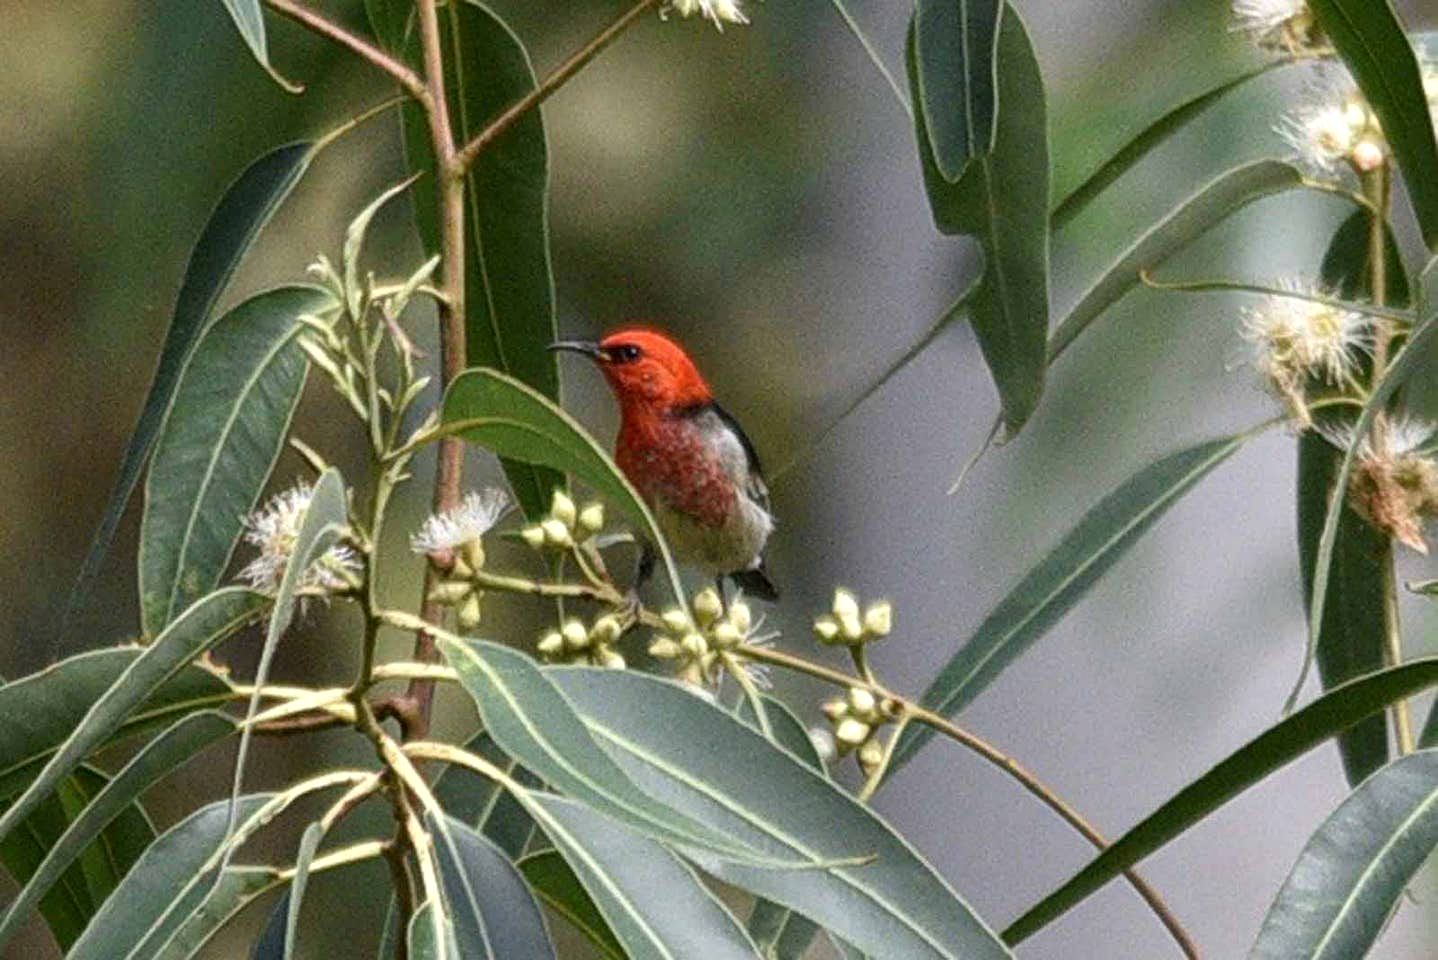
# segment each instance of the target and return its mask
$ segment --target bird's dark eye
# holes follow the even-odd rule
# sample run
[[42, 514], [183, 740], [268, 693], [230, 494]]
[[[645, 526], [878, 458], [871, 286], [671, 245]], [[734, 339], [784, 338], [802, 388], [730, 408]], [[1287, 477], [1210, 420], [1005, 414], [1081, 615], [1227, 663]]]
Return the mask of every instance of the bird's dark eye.
[[642, 352], [638, 346], [631, 344], [623, 344], [612, 348], [607, 351], [612, 362], [617, 363], [627, 363], [635, 361], [639, 359]]

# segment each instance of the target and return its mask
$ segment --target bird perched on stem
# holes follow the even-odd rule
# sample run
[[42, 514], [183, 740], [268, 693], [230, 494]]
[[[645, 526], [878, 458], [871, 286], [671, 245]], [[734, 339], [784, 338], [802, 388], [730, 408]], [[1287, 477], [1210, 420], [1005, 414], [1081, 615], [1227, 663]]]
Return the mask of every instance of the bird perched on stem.
[[[717, 577], [721, 582], [726, 575], [749, 595], [772, 601], [779, 596], [764, 568], [763, 551], [775, 523], [756, 451], [737, 421], [715, 401], [712, 391], [685, 350], [666, 335], [641, 327], [616, 330], [600, 341], [561, 341], [550, 347], [586, 355], [598, 365], [620, 405], [621, 423], [615, 450], [616, 463], [652, 509], [660, 529], [680, 561]], [[653, 569], [653, 556], [646, 547], [638, 579], [640, 583]]]

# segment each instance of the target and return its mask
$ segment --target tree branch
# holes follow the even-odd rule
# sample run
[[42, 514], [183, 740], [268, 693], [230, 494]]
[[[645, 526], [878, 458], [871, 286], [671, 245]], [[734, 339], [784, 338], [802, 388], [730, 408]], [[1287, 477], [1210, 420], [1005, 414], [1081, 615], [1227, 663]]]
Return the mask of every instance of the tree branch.
[[393, 78], [413, 97], [428, 109], [430, 105], [430, 93], [423, 80], [408, 67], [375, 46], [318, 13], [292, 0], [265, 0], [267, 7], [319, 35], [331, 40], [348, 49]]

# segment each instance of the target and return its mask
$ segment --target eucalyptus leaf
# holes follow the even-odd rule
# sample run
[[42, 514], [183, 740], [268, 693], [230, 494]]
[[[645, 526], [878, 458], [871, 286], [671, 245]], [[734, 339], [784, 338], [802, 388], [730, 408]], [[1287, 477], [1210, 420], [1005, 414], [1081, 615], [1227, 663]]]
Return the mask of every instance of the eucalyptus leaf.
[[[478, 156], [465, 181], [466, 364], [500, 369], [554, 401], [560, 396], [557, 358], [545, 348], [557, 338], [548, 230], [548, 163], [546, 138], [540, 110], [530, 110]], [[441, 35], [446, 55], [446, 94], [457, 141], [466, 143], [506, 109], [535, 88], [534, 72], [522, 42], [497, 14], [478, 2], [450, 3], [439, 10]], [[548, 510], [552, 490], [563, 484], [563, 477], [543, 463], [511, 458], [504, 464], [517, 501], [527, 516], [538, 519]], [[430, 126], [424, 111], [413, 103], [404, 108], [405, 140], [410, 169], [436, 184]], [[415, 216], [426, 254], [440, 253], [440, 223], [434, 189], [415, 192]], [[418, 31], [411, 31], [404, 55], [412, 63], [420, 63]], [[371, 12], [382, 21], [395, 24], [400, 13]], [[384, 29], [392, 38], [401, 32], [389, 25]]]
[[1438, 751], [1427, 750], [1405, 756], [1382, 768], [1350, 794], [1309, 840], [1268, 913], [1250, 955], [1253, 960], [1284, 960], [1298, 956], [1315, 960], [1344, 960], [1366, 956], [1383, 930], [1404, 889], [1438, 845]]
[[1113, 843], [1067, 882], [1017, 919], [1002, 935], [1011, 946], [1022, 942], [1131, 867], [1178, 836], [1254, 784], [1363, 719], [1400, 700], [1438, 684], [1438, 658], [1423, 658], [1371, 674], [1334, 688], [1254, 738], [1183, 789]]
[[[482, 835], [502, 849], [511, 860], [517, 860], [524, 851], [533, 833], [534, 825], [529, 815], [515, 798], [495, 782], [487, 780], [476, 782], [474, 778], [452, 768], [446, 768], [436, 780], [433, 789], [436, 800], [448, 815], [479, 831]], [[465, 744], [464, 750], [480, 756], [527, 785], [538, 786], [538, 781], [517, 765], [515, 761], [501, 750], [487, 732], [481, 732]]]
[[283, 944], [283, 960], [289, 960], [296, 956], [299, 923], [311, 865], [319, 845], [324, 836], [324, 825], [318, 820], [308, 825], [302, 835], [295, 862], [294, 873], [285, 902], [286, 921]]
[[155, 641], [132, 660], [112, 685], [94, 701], [53, 756], [17, 800], [0, 817], [0, 839], [9, 834], [84, 758], [108, 741], [161, 685], [206, 651], [258, 616], [264, 598], [242, 588], [226, 588], [204, 598], [179, 616]]
[[319, 313], [333, 304], [329, 295], [318, 287], [290, 286], [261, 293], [240, 304], [208, 328], [185, 367], [171, 407], [162, 426], [148, 476], [139, 557], [139, 577], [143, 627], [148, 635], [155, 635], [182, 610], [219, 584], [243, 529], [243, 519], [259, 499], [280, 452], [310, 364], [299, 344], [299, 316]]
[[570, 866], [556, 849], [524, 856], [516, 864], [535, 895], [552, 913], [561, 917], [596, 949], [603, 960], [628, 960], [628, 956]]
[[1391, 0], [1310, 0], [1309, 8], [1340, 57], [1344, 60], [1381, 124], [1383, 133], [1404, 175], [1404, 181], [1429, 250], [1438, 249], [1438, 146], [1420, 64]]
[[101, 569], [119, 522], [133, 492], [179, 384], [182, 370], [209, 322], [213, 308], [254, 239], [303, 176], [315, 155], [316, 145], [307, 141], [282, 145], [252, 162], [226, 191], [205, 226], [189, 260], [157, 368], [100, 523], [72, 589], [62, 624], [69, 624]]
[[[64, 660], [40, 672], [0, 686], [0, 715], [6, 718], [0, 726], [0, 797], [12, 796], [33, 780], [48, 758], [74, 733], [92, 707], [145, 652], [145, 648], [126, 646], [92, 651]], [[228, 683], [216, 673], [197, 666], [186, 666], [160, 685], [95, 749], [160, 728], [193, 711], [220, 706], [236, 698]]]
[[303, 88], [286, 80], [274, 69], [269, 59], [265, 25], [261, 0], [222, 0], [236, 27], [256, 60], [281, 87], [292, 93], [299, 93]]
[[164, 937], [163, 944], [152, 952], [137, 952], [132, 955], [135, 960], [189, 960], [244, 908], [283, 883], [281, 872], [273, 867], [257, 866], [231, 866], [222, 870], [199, 904], [193, 910], [187, 911], [182, 922]]
[[1000, 0], [917, 0], [913, 22], [913, 100], [922, 118], [921, 148], [931, 153], [936, 170], [946, 181], [957, 181], [970, 163], [995, 149], [996, 77], [999, 73], [999, 34], [1004, 5]]
[[834, 861], [859, 855], [867, 859], [860, 865], [838, 864], [826, 870], [776, 870], [721, 860], [690, 845], [683, 853], [721, 880], [793, 909], [869, 953], [894, 960], [948, 957], [970, 959], [1009, 956], [993, 932], [907, 843], [868, 808], [735, 717], [674, 682], [634, 672], [558, 666], [546, 670], [598, 740], [637, 784], [674, 810], [705, 823], [740, 842], [779, 857]]
[[[922, 169], [932, 211], [941, 232], [974, 235], [983, 249], [986, 272], [969, 306], [970, 320], [1000, 395], [1003, 419], [1011, 435], [1019, 430], [1037, 405], [1044, 379], [1049, 311], [1049, 144], [1042, 74], [1021, 17], [1011, 5], [1004, 5], [997, 36], [997, 100], [1002, 106], [994, 123], [993, 149], [972, 157], [956, 180], [945, 174], [949, 164], [934, 152], [940, 142], [953, 139], [952, 130], [936, 138], [929, 131], [927, 117], [965, 108], [963, 103], [931, 101], [923, 70], [924, 53], [919, 48], [925, 4], [921, 4], [909, 32], [907, 63], [916, 108], [915, 121]], [[963, 49], [963, 36], [945, 41], [944, 49]], [[951, 14], [933, 26], [945, 25], [952, 31], [960, 21]], [[983, 20], [985, 4], [979, 3], [977, 16]], [[966, 124], [950, 121], [952, 129], [963, 129]]]
[[555, 956], [541, 912], [523, 877], [506, 853], [469, 825], [451, 817], [426, 814], [426, 824], [436, 843], [437, 862], [460, 957], [470, 960], [551, 959]]
[[104, 833], [113, 820], [135, 810], [135, 801], [146, 790], [181, 766], [202, 749], [235, 732], [237, 725], [233, 719], [217, 711], [205, 710], [185, 716], [144, 746], [97, 794], [70, 822], [62, 835], [55, 837], [31, 876], [24, 878], [22, 890], [5, 908], [0, 918], [0, 947], [9, 941], [20, 929], [28, 914], [82, 851]]
[[686, 865], [659, 843], [632, 832], [617, 822], [577, 802], [549, 794], [532, 793], [527, 802], [558, 851], [569, 864], [630, 960], [677, 960], [692, 957], [708, 960], [758, 960], [758, 951], [741, 926]]
[[454, 941], [453, 930], [442, 906], [426, 900], [414, 913], [410, 920], [407, 935], [408, 954], [409, 960], [456, 960], [461, 956]]
[[[948, 661], [922, 696], [923, 706], [949, 717], [961, 711], [1068, 611], [1173, 504], [1245, 443], [1247, 433], [1201, 443], [1166, 457], [1144, 468], [1095, 505], [1046, 557], [1019, 582], [978, 627], [974, 634]], [[901, 735], [889, 767], [890, 775], [908, 761], [934, 734], [928, 726], [909, 725]]]
[[465, 439], [512, 460], [543, 464], [574, 475], [624, 511], [661, 553], [675, 600], [684, 604], [682, 583], [667, 546], [648, 507], [614, 463], [581, 426], [551, 400], [529, 386], [497, 370], [477, 369], [464, 372], [450, 384], [443, 402], [443, 420], [447, 430], [459, 430]]

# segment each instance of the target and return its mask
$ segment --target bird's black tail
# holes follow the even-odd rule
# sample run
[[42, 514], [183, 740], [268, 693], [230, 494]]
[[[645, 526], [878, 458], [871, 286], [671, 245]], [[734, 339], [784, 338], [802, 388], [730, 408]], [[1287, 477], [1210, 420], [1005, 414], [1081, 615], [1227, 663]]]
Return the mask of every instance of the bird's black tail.
[[735, 572], [729, 575], [733, 582], [748, 596], [756, 597], [769, 602], [776, 602], [779, 598], [779, 592], [770, 579], [762, 563], [756, 567], [748, 570]]

